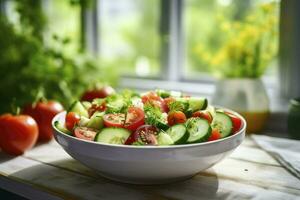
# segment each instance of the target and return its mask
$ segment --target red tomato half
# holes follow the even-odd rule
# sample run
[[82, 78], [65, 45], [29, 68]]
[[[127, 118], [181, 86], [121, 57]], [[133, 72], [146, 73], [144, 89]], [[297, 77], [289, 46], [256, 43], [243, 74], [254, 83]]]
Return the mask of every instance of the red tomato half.
[[235, 133], [239, 131], [241, 127], [242, 123], [242, 120], [238, 117], [233, 114], [226, 112], [226, 115], [227, 113], [230, 117], [232, 121], [233, 125], [232, 133], [234, 134]]
[[154, 92], [152, 91], [146, 94], [141, 97], [142, 101], [144, 104], [149, 103], [153, 105], [154, 106], [158, 107], [163, 112], [168, 112], [168, 108], [166, 103], [165, 103], [164, 99], [159, 96]]
[[129, 130], [134, 131], [139, 127], [143, 125], [144, 125], [145, 121], [145, 115], [143, 110], [139, 108], [135, 107], [130, 107], [127, 112], [126, 118], [125, 122], [124, 127]]
[[173, 111], [169, 113], [167, 118], [169, 126], [172, 126], [179, 123], [185, 123], [187, 119], [185, 115], [182, 111]]
[[105, 114], [103, 118], [104, 121], [104, 125], [107, 127], [116, 127], [123, 128], [125, 120], [125, 114], [121, 113], [112, 113], [110, 114]]
[[93, 141], [97, 133], [97, 131], [95, 129], [86, 127], [77, 127], [74, 129], [74, 133], [75, 137], [86, 140]]
[[127, 140], [125, 142], [126, 145], [130, 145], [134, 143], [134, 142], [138, 142], [145, 145], [156, 145], [158, 144], [157, 140], [155, 136], [156, 135], [158, 134], [158, 130], [156, 127], [149, 125], [145, 125], [140, 127], [139, 127], [135, 132], [131, 134]]
[[211, 114], [207, 111], [197, 111], [193, 113], [192, 116], [193, 117], [197, 117], [205, 119], [210, 123], [211, 123], [213, 118], [212, 118]]
[[27, 115], [23, 115], [13, 116], [9, 114], [5, 114], [0, 117], [0, 146], [3, 151], [9, 154], [14, 155], [20, 155], [24, 153], [28, 149], [32, 148], [36, 142], [38, 137], [38, 126], [35, 120], [31, 117]]
[[211, 135], [208, 139], [208, 141], [212, 141], [217, 140], [221, 138], [221, 135], [218, 129], [213, 129], [211, 133]]
[[150, 92], [149, 92], [141, 97], [142, 99], [142, 101], [144, 104], [149, 101], [158, 101], [160, 102], [164, 100], [154, 92], [152, 91]]
[[70, 113], [67, 113], [65, 121], [66, 127], [69, 131], [73, 131], [74, 126], [79, 123], [80, 119], [80, 115], [76, 114], [78, 113], [72, 112], [68, 112]]
[[31, 116], [34, 118], [38, 125], [39, 131], [39, 135], [38, 140], [41, 141], [48, 141], [52, 139], [53, 137], [52, 131], [52, 127], [51, 123], [54, 116], [59, 113], [63, 111], [63, 106], [59, 103], [55, 101], [49, 101], [45, 102], [39, 101], [35, 106], [33, 105], [28, 105], [24, 107], [23, 112], [23, 113]]

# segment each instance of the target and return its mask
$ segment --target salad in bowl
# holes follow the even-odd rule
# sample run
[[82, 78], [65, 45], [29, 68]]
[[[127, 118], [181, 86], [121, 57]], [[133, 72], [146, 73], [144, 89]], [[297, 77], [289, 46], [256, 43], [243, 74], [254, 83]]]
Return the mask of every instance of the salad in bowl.
[[212, 166], [223, 159], [241, 144], [245, 135], [246, 121], [237, 113], [225, 108], [216, 108], [208, 104], [207, 98], [185, 96], [182, 92], [159, 90], [151, 91], [141, 94], [127, 90], [122, 92], [112, 94], [104, 98], [100, 98], [89, 101], [77, 101], [65, 112], [60, 113], [53, 118], [52, 123], [54, 136], [56, 140], [70, 156], [82, 163], [104, 177], [125, 183], [140, 184], [162, 184], [186, 179]]
[[200, 143], [222, 139], [234, 134], [238, 132], [242, 126], [242, 122], [241, 118], [230, 112], [209, 105], [206, 98], [187, 96], [180, 92], [161, 90], [151, 91], [141, 94], [128, 90], [122, 92], [113, 94], [105, 98], [98, 98], [91, 101], [75, 101], [68, 110], [66, 115], [64, 124], [57, 121], [53, 122], [57, 129], [64, 133], [83, 140], [93, 141], [106, 144], [145, 146], [153, 145], [157, 146], [180, 145], [196, 143]]

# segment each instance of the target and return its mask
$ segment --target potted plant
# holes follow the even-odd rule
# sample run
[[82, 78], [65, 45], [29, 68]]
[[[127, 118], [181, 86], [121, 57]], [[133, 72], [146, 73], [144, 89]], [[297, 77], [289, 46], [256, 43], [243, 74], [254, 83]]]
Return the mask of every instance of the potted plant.
[[218, 38], [218, 48], [212, 52], [208, 52], [203, 44], [197, 46], [195, 50], [202, 60], [209, 65], [218, 78], [216, 85], [216, 89], [213, 98], [213, 104], [231, 108], [241, 113], [246, 119], [248, 125], [247, 132], [252, 133], [261, 131], [265, 124], [269, 114], [269, 99], [261, 78], [267, 67], [277, 54], [277, 41], [278, 15], [277, 16], [278, 3], [274, 2], [260, 5], [240, 20], [230, 20], [220, 19], [218, 27], [222, 33]]

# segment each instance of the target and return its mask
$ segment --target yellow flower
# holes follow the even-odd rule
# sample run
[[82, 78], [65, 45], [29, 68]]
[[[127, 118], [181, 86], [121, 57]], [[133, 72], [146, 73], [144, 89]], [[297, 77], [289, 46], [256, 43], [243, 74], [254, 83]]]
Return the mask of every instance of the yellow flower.
[[215, 66], [219, 66], [223, 64], [224, 64], [224, 63], [226, 59], [226, 52], [225, 52], [222, 50], [220, 50], [216, 55], [216, 56], [212, 58], [211, 63], [211, 65]]
[[231, 24], [228, 22], [223, 22], [221, 25], [221, 29], [224, 31], [229, 31], [231, 28]]
[[236, 29], [236, 30], [241, 28], [242, 26], [240, 22], [234, 22], [233, 24], [233, 28]]
[[268, 13], [273, 12], [274, 8], [274, 5], [276, 4], [272, 3], [265, 3], [267, 4], [262, 4], [260, 7], [262, 11]]

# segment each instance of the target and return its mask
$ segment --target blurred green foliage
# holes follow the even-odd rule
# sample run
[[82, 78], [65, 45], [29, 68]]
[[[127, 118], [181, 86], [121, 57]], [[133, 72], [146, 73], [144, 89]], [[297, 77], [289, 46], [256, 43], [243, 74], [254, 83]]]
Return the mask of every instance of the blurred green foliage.
[[[233, 0], [229, 1], [217, 0], [187, 0], [185, 14], [186, 12], [185, 26], [186, 30], [187, 54], [188, 74], [193, 75], [198, 72], [212, 73], [218, 77], [259, 77], [263, 75], [267, 66], [276, 59], [278, 42], [278, 11], [279, 5], [278, 1], [265, 0]], [[271, 5], [272, 8], [265, 12], [262, 7], [265, 5]], [[232, 43], [242, 43], [245, 45], [236, 45]], [[245, 37], [247, 34], [251, 39]], [[247, 60], [247, 64], [243, 61]]]
[[135, 76], [140, 75], [137, 68], [145, 72], [143, 76], [156, 76], [160, 75], [160, 42], [161, 38], [159, 30], [160, 10], [161, 0], [153, 0], [149, 1], [145, 0], [138, 0], [114, 1], [104, 0], [101, 1], [103, 10], [98, 11], [101, 13], [99, 26], [100, 26], [101, 47], [100, 52], [102, 58], [109, 60], [117, 66], [118, 66], [122, 74]]
[[16, 25], [9, 23], [4, 15], [0, 15], [0, 74], [1, 78], [0, 91], [0, 113], [9, 112], [11, 102], [15, 99], [17, 105], [21, 106], [34, 100], [38, 92], [42, 90], [46, 98], [55, 99], [67, 105], [75, 99], [79, 97], [86, 88], [99, 82], [113, 84], [116, 80], [116, 73], [104, 63], [79, 53], [71, 57], [66, 55], [64, 49], [71, 41], [67, 38], [53, 36], [53, 43], [50, 47], [43, 44], [42, 37], [46, 21], [40, 7], [40, 0], [31, 0], [22, 1], [16, 0], [16, 5], [17, 11], [20, 16], [20, 27], [16, 27]]
[[46, 23], [46, 18], [43, 13], [41, 7], [42, 2], [39, 0], [15, 0], [16, 2], [16, 9], [17, 11], [20, 15], [20, 24], [22, 28], [23, 31], [27, 31], [30, 33], [31, 31], [32, 36], [36, 37], [37, 39], [42, 40], [43, 38], [43, 30], [45, 29]]
[[131, 47], [131, 53], [129, 57], [127, 55], [127, 64], [129, 68], [135, 67], [137, 63], [138, 59], [143, 57], [147, 59], [149, 63], [150, 67], [150, 74], [155, 75], [159, 74], [160, 58], [161, 53], [160, 50], [160, 44], [161, 40], [159, 30], [160, 5], [159, 1], [155, 0], [149, 1], [137, 1], [136, 5], [139, 11], [142, 11], [140, 17], [138, 18], [136, 23], [129, 23], [124, 27], [122, 31], [122, 35], [127, 44]]

